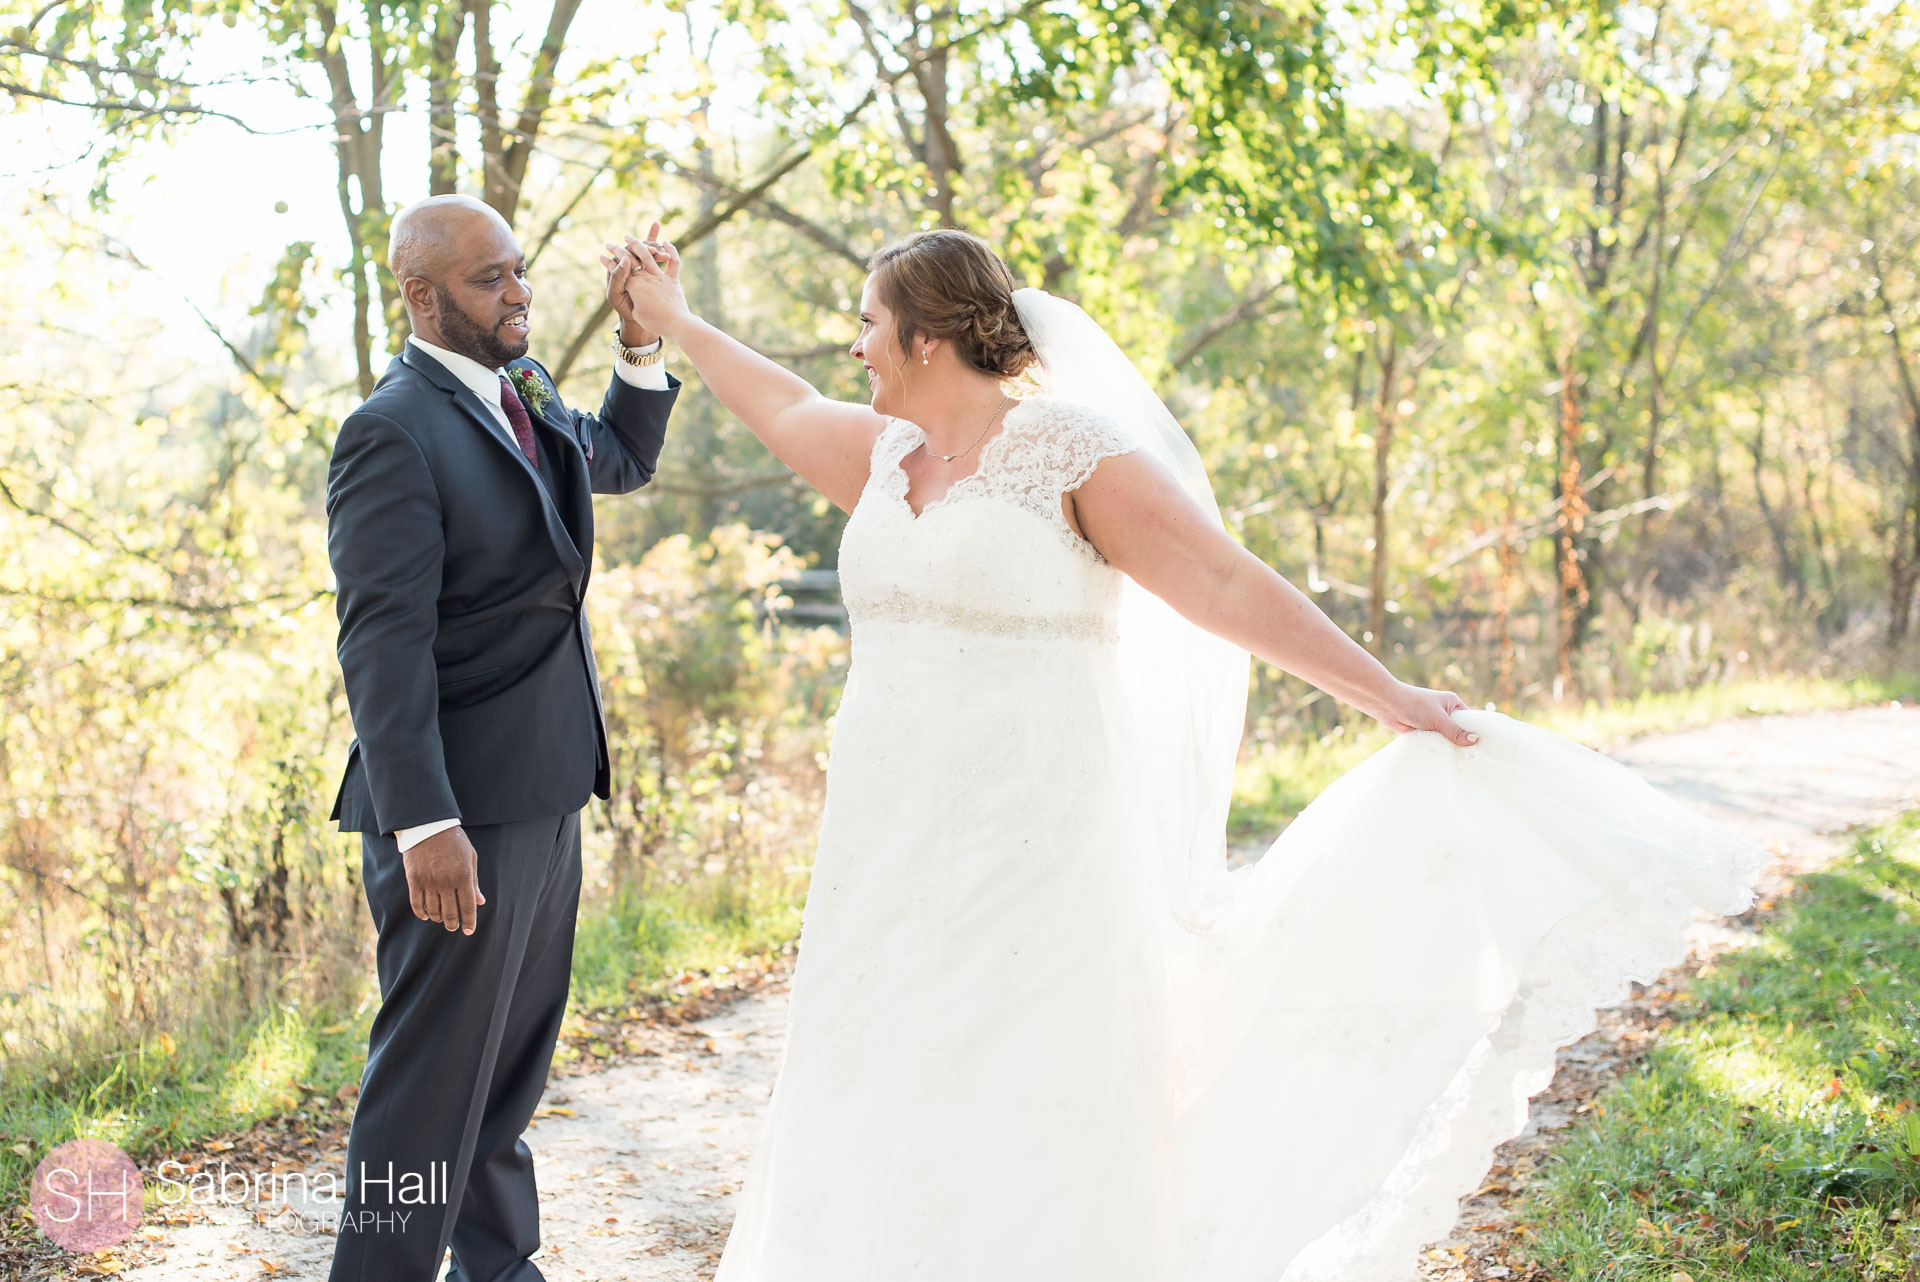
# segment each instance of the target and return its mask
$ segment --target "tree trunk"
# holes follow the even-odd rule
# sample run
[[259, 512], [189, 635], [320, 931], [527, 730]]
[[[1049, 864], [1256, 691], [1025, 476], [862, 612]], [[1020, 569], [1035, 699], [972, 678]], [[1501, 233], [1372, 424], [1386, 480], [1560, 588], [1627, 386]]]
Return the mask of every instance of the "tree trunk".
[[924, 102], [923, 151], [930, 186], [926, 196], [928, 206], [942, 227], [955, 227], [953, 181], [959, 167], [955, 146], [949, 130], [949, 56], [943, 34], [930, 31], [918, 42], [932, 49], [917, 65], [914, 74]]
[[497, 166], [489, 164], [488, 175], [498, 175], [498, 187], [490, 187], [485, 199], [513, 225], [527, 171], [547, 109], [551, 104], [558, 62], [563, 53], [570, 27], [579, 10], [582, 0], [554, 0], [546, 30], [531, 65], [513, 135]]
[[1822, 633], [1831, 634], [1833, 621], [1844, 613], [1836, 567], [1831, 556], [1814, 484], [1815, 471], [1802, 442], [1796, 441], [1796, 451], [1801, 467], [1801, 491], [1822, 592], [1825, 599], [1820, 615]]
[[1804, 577], [1792, 552], [1787, 532], [1766, 491], [1764, 479], [1765, 439], [1764, 416], [1757, 424], [1748, 448], [1752, 459], [1752, 475], [1757, 504], [1767, 526], [1775, 550], [1780, 579], [1793, 589], [1796, 600], [1804, 602], [1806, 590]]
[[1518, 697], [1517, 654], [1512, 631], [1512, 604], [1521, 578], [1520, 543], [1515, 530], [1513, 497], [1510, 492], [1502, 520], [1502, 537], [1496, 549], [1498, 569], [1495, 598], [1495, 607], [1499, 636], [1499, 647], [1496, 686], [1496, 697], [1500, 703], [1510, 707]]
[[466, 12], [473, 25], [475, 52], [477, 113], [480, 119], [483, 160], [482, 198], [511, 225], [515, 222], [523, 184], [545, 114], [551, 103], [557, 64], [565, 48], [566, 36], [580, 6], [580, 0], [555, 0], [541, 44], [532, 61], [521, 106], [509, 142], [499, 106], [500, 68], [491, 38], [490, 21], [491, 0], [466, 0]]
[[502, 194], [506, 187], [503, 140], [499, 106], [500, 69], [491, 38], [490, 15], [493, 0], [466, 0], [466, 14], [472, 25], [474, 50], [476, 114], [480, 131], [482, 174], [482, 199], [502, 214], [511, 226], [513, 219], [513, 208], [501, 210]]
[[[1920, 564], [1897, 549], [1890, 557], [1889, 574], [1889, 623], [1885, 648], [1885, 658], [1889, 673], [1896, 667], [1909, 631], [1916, 586], [1920, 584]], [[1896, 531], [1896, 549], [1904, 546], [1904, 536]]]
[[457, 157], [458, 47], [465, 29], [467, 15], [463, 9], [446, 4], [437, 14], [427, 70], [429, 99], [429, 192], [433, 195], [453, 194], [457, 189], [458, 169]]
[[1372, 510], [1373, 547], [1369, 583], [1368, 625], [1366, 643], [1376, 656], [1387, 655], [1387, 610], [1388, 534], [1387, 511], [1391, 456], [1397, 416], [1398, 334], [1396, 326], [1386, 322], [1387, 336], [1379, 355], [1380, 379], [1377, 395]]
[[354, 294], [354, 329], [358, 382], [363, 396], [371, 394], [375, 380], [372, 364], [371, 312], [376, 284], [382, 303], [383, 316], [390, 319], [398, 310], [398, 289], [381, 269], [385, 249], [387, 209], [384, 202], [381, 169], [385, 109], [393, 90], [392, 73], [377, 14], [370, 23], [369, 66], [371, 80], [369, 106], [362, 108], [355, 91], [336, 9], [324, 6], [316, 11], [322, 39], [309, 52], [322, 66], [328, 78], [335, 129], [337, 197], [348, 235], [351, 254], [349, 273]]
[[[1908, 633], [1913, 608], [1916, 580], [1920, 578], [1920, 395], [1906, 351], [1901, 322], [1883, 283], [1878, 294], [1895, 368], [1896, 379], [1907, 414], [1908, 437], [1905, 462], [1905, 491], [1902, 508], [1894, 518], [1889, 559], [1889, 627], [1885, 657], [1890, 670], [1897, 663]], [[1876, 255], [1873, 261], [1875, 276], [1884, 283], [1887, 275]]]
[[1558, 504], [1555, 521], [1555, 552], [1559, 623], [1554, 694], [1557, 701], [1577, 693], [1574, 661], [1579, 642], [1581, 616], [1590, 598], [1580, 556], [1579, 538], [1588, 512], [1578, 446], [1582, 427], [1579, 382], [1571, 349], [1562, 360], [1559, 441]]
[[1647, 315], [1648, 427], [1642, 462], [1642, 496], [1649, 499], [1655, 494], [1658, 481], [1659, 460], [1663, 449], [1663, 372], [1661, 368], [1659, 319], [1662, 295], [1667, 194], [1664, 169], [1656, 162], [1656, 207], [1654, 212], [1652, 266]]

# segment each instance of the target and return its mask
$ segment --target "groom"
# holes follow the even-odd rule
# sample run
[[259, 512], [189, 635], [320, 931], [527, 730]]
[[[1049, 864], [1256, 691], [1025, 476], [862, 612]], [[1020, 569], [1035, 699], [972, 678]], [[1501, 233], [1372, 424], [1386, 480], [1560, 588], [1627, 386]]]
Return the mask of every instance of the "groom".
[[662, 370], [658, 338], [633, 323], [621, 270], [608, 283], [620, 319], [615, 374], [597, 415], [566, 408], [545, 368], [527, 358], [531, 296], [523, 253], [506, 221], [484, 203], [440, 195], [404, 209], [391, 226], [389, 265], [409, 311], [413, 335], [366, 402], [341, 424], [327, 483], [328, 549], [338, 586], [339, 655], [356, 735], [333, 814], [345, 831], [361, 833], [365, 890], [375, 924], [381, 995], [347, 1153], [347, 1190], [332, 1267], [332, 1282], [432, 1282], [450, 1245], [460, 1282], [537, 1282], [538, 1204], [530, 1151], [521, 1138], [542, 1093], [566, 1002], [580, 873], [580, 811], [589, 794], [608, 796], [608, 756], [584, 601], [592, 557], [592, 493], [630, 493], [654, 475], [678, 385]]

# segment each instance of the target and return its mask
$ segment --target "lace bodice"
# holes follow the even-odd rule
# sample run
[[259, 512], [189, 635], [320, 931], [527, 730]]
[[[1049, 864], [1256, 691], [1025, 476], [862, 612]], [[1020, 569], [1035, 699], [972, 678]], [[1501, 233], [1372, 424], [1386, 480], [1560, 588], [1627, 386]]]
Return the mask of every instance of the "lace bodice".
[[1079, 405], [1048, 396], [1032, 396], [1007, 412], [1001, 430], [984, 444], [976, 469], [915, 516], [908, 502], [908, 477], [900, 464], [925, 438], [920, 428], [907, 420], [893, 419], [875, 442], [868, 482], [845, 529], [839, 563], [843, 597], [856, 635], [873, 624], [924, 624], [989, 635], [1110, 641], [1115, 637], [1115, 614], [1121, 577], [1066, 521], [1061, 500], [1091, 477], [1101, 460], [1134, 448], [1116, 424]]

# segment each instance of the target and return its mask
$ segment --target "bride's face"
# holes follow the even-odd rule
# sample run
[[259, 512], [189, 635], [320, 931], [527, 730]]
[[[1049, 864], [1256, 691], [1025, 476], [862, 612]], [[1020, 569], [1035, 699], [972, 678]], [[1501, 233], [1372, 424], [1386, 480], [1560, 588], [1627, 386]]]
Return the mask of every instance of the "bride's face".
[[873, 279], [869, 276], [862, 293], [859, 334], [849, 353], [864, 365], [868, 378], [872, 405], [877, 413], [896, 414], [903, 411], [910, 362], [899, 345], [894, 317], [879, 295]]

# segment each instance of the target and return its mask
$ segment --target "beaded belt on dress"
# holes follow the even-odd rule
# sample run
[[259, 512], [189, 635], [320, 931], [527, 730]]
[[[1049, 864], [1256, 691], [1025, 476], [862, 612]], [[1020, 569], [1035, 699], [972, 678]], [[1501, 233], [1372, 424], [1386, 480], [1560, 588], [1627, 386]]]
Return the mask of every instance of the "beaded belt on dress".
[[869, 622], [929, 623], [982, 634], [1021, 638], [1052, 638], [1107, 642], [1117, 642], [1119, 632], [1113, 619], [1099, 614], [1079, 614], [1048, 616], [1026, 616], [931, 601], [897, 590], [875, 595], [846, 596], [845, 603], [850, 620], [856, 625]]

